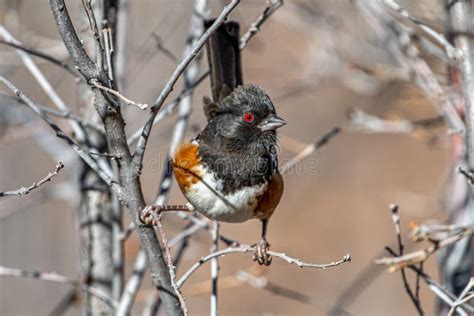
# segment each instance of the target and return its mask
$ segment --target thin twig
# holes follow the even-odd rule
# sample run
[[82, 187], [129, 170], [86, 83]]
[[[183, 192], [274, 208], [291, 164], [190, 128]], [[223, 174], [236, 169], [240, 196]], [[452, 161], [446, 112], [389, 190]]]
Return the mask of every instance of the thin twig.
[[351, 111], [349, 119], [350, 121], [350, 129], [356, 132], [363, 133], [410, 133], [414, 131], [414, 127], [411, 121], [407, 120], [388, 121], [367, 113], [360, 110], [354, 110], [356, 111]]
[[58, 274], [54, 272], [44, 272], [23, 270], [14, 268], [9, 268], [4, 266], [0, 266], [0, 276], [7, 276], [25, 278], [29, 278], [53, 282], [68, 284], [81, 288], [85, 292], [96, 297], [111, 307], [116, 308], [118, 303], [114, 300], [95, 288], [87, 285], [74, 279]]
[[246, 47], [250, 39], [260, 31], [260, 27], [264, 24], [267, 19], [271, 17], [283, 4], [283, 0], [270, 0], [269, 3], [270, 3], [264, 10], [251, 25], [247, 32], [243, 34], [240, 40], [239, 47], [241, 50]]
[[95, 123], [91, 121], [86, 120], [78, 116], [73, 114], [70, 112], [62, 112], [53, 110], [44, 106], [42, 106], [38, 105], [38, 107], [44, 111], [44, 112], [56, 117], [76, 121], [80, 126], [85, 127], [93, 129], [98, 132], [102, 134], [104, 134], [104, 130], [103, 126]]
[[[456, 297], [442, 286], [434, 280], [427, 274], [414, 265], [409, 265], [406, 267], [418, 274], [425, 282], [433, 293], [444, 302], [450, 306], [454, 306], [453, 305], [456, 299]], [[466, 316], [468, 315], [463, 308], [459, 307], [457, 311], [461, 316]], [[393, 251], [389, 246], [384, 248], [392, 255], [396, 257], [397, 253]], [[469, 305], [465, 304], [462, 306], [470, 311], [468, 312], [474, 312], [474, 310]]]
[[377, 1], [365, 1], [361, 7], [369, 19], [377, 23], [376, 27], [384, 30], [389, 36], [393, 35], [397, 38], [391, 46], [391, 52], [404, 67], [412, 72], [411, 77], [424, 93], [433, 103], [446, 120], [450, 128], [450, 133], [459, 133], [464, 131], [464, 124], [459, 115], [452, 100], [443, 88], [427, 63], [422, 57], [416, 45], [416, 35], [412, 29], [389, 16], [379, 5]]
[[77, 301], [78, 297], [77, 289], [74, 288], [69, 291], [56, 305], [52, 310], [52, 311], [48, 313], [48, 316], [62, 316], [66, 314], [67, 310], [73, 306]]
[[[183, 88], [178, 96], [172, 101], [165, 106], [163, 108], [156, 116], [153, 122], [152, 126], [154, 126], [169, 116], [174, 113], [184, 96], [190, 93], [202, 82], [206, 79], [209, 74], [209, 70], [203, 74], [196, 80], [193, 83], [189, 84], [189, 88]], [[142, 132], [142, 128], [138, 128], [128, 139], [127, 142], [130, 146], [137, 141], [140, 137]]]
[[[170, 240], [169, 244], [170, 248], [178, 245], [178, 249], [176, 250], [174, 259], [173, 260], [173, 264], [176, 268], [178, 266], [182, 259], [185, 251], [189, 244], [189, 240], [193, 234], [200, 230], [203, 227], [198, 227], [201, 225], [193, 224], [189, 223], [182, 232]], [[148, 298], [145, 306], [142, 313], [143, 316], [152, 316], [157, 315], [162, 302], [159, 296], [159, 292], [153, 291]]]
[[7, 45], [13, 48], [21, 50], [29, 54], [34, 56], [45, 60], [51, 62], [51, 63], [64, 69], [70, 74], [75, 77], [76, 80], [81, 80], [80, 74], [73, 68], [67, 64], [67, 62], [58, 59], [48, 54], [42, 52], [35, 49], [25, 47], [24, 45], [7, 40], [0, 39], [0, 43]]
[[471, 172], [466, 170], [461, 166], [458, 167], [458, 172], [465, 176], [469, 183], [469, 184], [474, 185], [474, 174]]
[[389, 267], [389, 271], [394, 271], [410, 265], [416, 264], [422, 262], [426, 260], [434, 253], [438, 250], [442, 248], [453, 244], [465, 238], [473, 235], [473, 230], [469, 228], [465, 228], [459, 233], [438, 241], [432, 241], [433, 244], [429, 247], [425, 249], [406, 254], [402, 256], [390, 257], [385, 257], [375, 260], [374, 263], [380, 265], [384, 265]]
[[[146, 261], [146, 257], [143, 251], [140, 251], [136, 258], [132, 274], [127, 283], [124, 291], [120, 300], [118, 309], [117, 310], [117, 315], [129, 315], [133, 305], [135, 299], [143, 279], [147, 266]], [[171, 248], [181, 242], [186, 241], [193, 235], [203, 228], [205, 228], [200, 224], [191, 224], [191, 225], [178, 234], [169, 241], [168, 246]], [[175, 259], [174, 265], [177, 264]]]
[[124, 101], [127, 105], [132, 105], [137, 107], [142, 110], [144, 110], [149, 107], [148, 106], [147, 104], [142, 103], [138, 103], [127, 98], [121, 94], [117, 91], [99, 84], [97, 80], [94, 79], [89, 82], [93, 85], [93, 86], [97, 88], [112, 94], [118, 97]]
[[[54, 110], [46, 106], [37, 104], [38, 108], [39, 108], [46, 113], [59, 118], [66, 119], [70, 119], [76, 121], [81, 127], [85, 127], [93, 129], [99, 133], [104, 134], [104, 130], [103, 126], [94, 122], [85, 119], [73, 114], [70, 112], [65, 112]], [[22, 100], [6, 94], [0, 91], [0, 98], [8, 98], [17, 103], [22, 104], [26, 104]]]
[[[398, 206], [393, 204], [390, 207], [392, 219], [397, 237], [397, 240], [399, 248], [399, 256], [403, 256], [404, 252], [404, 246], [402, 241], [400, 225], [400, 217], [398, 211]], [[400, 268], [401, 272], [402, 279], [405, 289], [414, 305], [420, 315], [424, 315], [424, 312], [422, 308], [421, 303], [413, 292], [408, 282], [405, 270], [404, 268]]]
[[170, 248], [167, 238], [162, 225], [160, 216], [154, 213], [151, 213], [154, 217], [157, 224], [156, 226], [162, 241], [163, 246], [165, 254], [168, 270], [170, 277], [172, 287], [179, 300], [183, 314], [186, 316], [188, 313], [188, 311], [185, 300], [176, 282], [176, 277], [175, 266], [171, 255]]
[[433, 29], [428, 26], [423, 22], [415, 17], [414, 17], [406, 10], [393, 0], [383, 0], [384, 3], [403, 17], [409, 20], [415, 24], [424, 32], [430, 36], [438, 42], [444, 49], [448, 58], [458, 61], [462, 60], [463, 56], [463, 52], [455, 47], [447, 40], [445, 36]]
[[[415, 287], [415, 296], [419, 303], [420, 301], [421, 303], [420, 298], [420, 281], [421, 277], [419, 273], [416, 274]], [[422, 261], [419, 265], [419, 268], [422, 272], [423, 270], [423, 263]]]
[[410, 234], [411, 239], [416, 242], [424, 241], [435, 242], [439, 242], [447, 238], [460, 234], [467, 229], [472, 230], [474, 229], [473, 225], [464, 226], [456, 225], [446, 225], [433, 224], [429, 225], [414, 225], [414, 226]]
[[100, 40], [100, 36], [95, 16], [91, 4], [91, 0], [82, 0], [82, 3], [85, 11], [88, 18], [93, 38], [94, 38], [96, 53], [96, 64], [99, 71], [101, 71], [104, 69], [103, 60], [103, 48]]
[[[182, 276], [177, 283], [177, 286], [180, 288], [195, 271], [205, 263], [216, 257], [220, 257], [232, 253], [247, 253], [254, 252], [254, 247], [249, 245], [241, 244], [237, 247], [229, 247], [203, 257], [197, 262], [186, 272]], [[325, 264], [321, 264], [307, 263], [301, 260], [296, 258], [290, 257], [284, 253], [280, 253], [272, 251], [268, 251], [268, 254], [274, 257], [280, 258], [290, 264], [294, 264], [301, 268], [305, 268], [326, 269], [338, 266], [344, 263], [352, 261], [350, 254], [346, 254], [342, 259], [338, 261]]]
[[360, 133], [411, 133], [420, 128], [427, 129], [440, 126], [445, 123], [443, 117], [439, 115], [434, 117], [418, 120], [410, 120], [406, 119], [394, 120], [386, 120], [376, 116], [372, 115], [360, 110], [355, 110], [350, 112], [349, 117], [349, 128], [354, 131]]
[[[61, 98], [39, 68], [37, 66], [29, 55], [25, 52], [23, 50], [17, 49], [17, 53], [25, 66], [29, 71], [43, 90], [48, 96], [56, 107], [63, 112], [70, 113], [70, 109]], [[82, 141], [85, 139], [85, 132], [83, 128], [75, 120], [69, 119], [69, 123], [77, 138]], [[17, 44], [21, 44], [10, 34], [6, 28], [0, 25], [0, 35], [4, 38], [9, 41]]]
[[323, 146], [327, 144], [332, 138], [338, 134], [342, 130], [338, 127], [335, 127], [325, 134], [316, 142], [307, 146], [306, 148], [293, 158], [289, 160], [286, 164], [283, 165], [280, 169], [281, 174], [284, 174], [297, 164], [306, 158], [311, 155]]
[[152, 34], [151, 34], [156, 43], [156, 46], [159, 51], [164, 52], [162, 53], [175, 63], [179, 63], [179, 59], [167, 48], [165, 46], [162, 39], [156, 32], [152, 32]]
[[61, 170], [64, 168], [64, 164], [60, 161], [58, 161], [54, 171], [50, 173], [39, 181], [32, 184], [31, 186], [27, 187], [22, 187], [16, 190], [12, 191], [10, 191], [0, 192], [0, 197], [7, 196], [23, 196], [28, 194], [35, 189], [39, 187], [45, 183], [51, 181], [59, 172]]
[[466, 303], [470, 300], [474, 298], [474, 293], [472, 292], [471, 291], [474, 286], [474, 278], [471, 277], [469, 282], [451, 307], [451, 308], [448, 313], [448, 316], [452, 316], [458, 307]]
[[104, 27], [102, 30], [102, 38], [103, 38], [105, 54], [107, 70], [108, 76], [112, 84], [111, 84], [113, 87], [114, 77], [113, 58], [114, 48], [112, 29], [109, 27]]
[[[211, 259], [211, 285], [210, 314], [212, 316], [218, 316], [218, 288], [219, 266], [218, 257], [214, 257], [216, 258]], [[213, 221], [213, 226], [211, 232], [211, 246], [210, 250], [212, 254], [218, 251], [219, 231], [219, 221]]]
[[130, 223], [126, 228], [122, 230], [119, 236], [119, 238], [122, 243], [126, 241], [128, 239], [135, 229], [136, 228], [134, 223], [132, 222], [130, 222]]
[[91, 156], [90, 154], [85, 151], [76, 143], [53, 121], [33, 102], [17, 88], [14, 84], [0, 74], [0, 82], [4, 83], [10, 90], [14, 92], [17, 97], [29, 107], [44, 121], [56, 132], [57, 137], [64, 141], [67, 144], [86, 162], [88, 166], [97, 172], [104, 182], [113, 187], [114, 191], [115, 189], [119, 195], [122, 196], [122, 190], [120, 186], [111, 178], [111, 176], [104, 171]]

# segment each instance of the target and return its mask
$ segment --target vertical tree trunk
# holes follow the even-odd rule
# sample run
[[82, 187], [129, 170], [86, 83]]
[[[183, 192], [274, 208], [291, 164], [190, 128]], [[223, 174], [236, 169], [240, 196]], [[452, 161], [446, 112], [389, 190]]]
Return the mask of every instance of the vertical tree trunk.
[[[129, 5], [128, 0], [104, 0], [103, 20], [108, 20], [108, 26], [112, 35], [112, 42], [113, 52], [110, 53], [112, 61], [111, 65], [113, 69], [108, 72], [112, 74], [112, 79], [115, 86], [120, 92], [125, 89], [126, 80], [125, 72], [126, 66], [127, 50], [129, 27]], [[112, 228], [113, 250], [113, 262], [112, 297], [118, 301], [120, 301], [124, 286], [124, 249], [122, 241], [120, 240], [123, 227], [123, 209], [121, 204], [117, 195], [112, 190], [113, 206], [113, 223]], [[118, 168], [115, 164], [114, 174], [118, 175]]]
[[[451, 169], [446, 188], [446, 203], [445, 207], [448, 214], [450, 223], [456, 225], [470, 225], [474, 223], [474, 193], [473, 188], [457, 170], [459, 166], [474, 172], [474, 40], [472, 36], [472, 6], [470, 1], [458, 1], [448, 0], [446, 4], [448, 16], [448, 34], [454, 45], [464, 53], [464, 59], [459, 70], [453, 69], [451, 77], [453, 85], [462, 90], [463, 100], [463, 108], [458, 110], [464, 114], [465, 119], [466, 131], [464, 135], [452, 135], [450, 165]], [[474, 272], [474, 249], [472, 243], [472, 238], [466, 238], [449, 247], [440, 251], [439, 259], [442, 282], [450, 292], [458, 296], [466, 286]], [[449, 308], [440, 302], [438, 311], [440, 315], [445, 315]]]
[[[113, 298], [112, 287], [112, 279], [114, 274], [113, 253], [113, 225], [114, 211], [112, 194], [109, 187], [99, 178], [97, 174], [83, 163], [80, 178], [81, 198], [79, 212], [80, 256], [82, 275], [88, 284], [98, 289], [108, 296]], [[95, 94], [86, 83], [79, 83], [77, 89], [80, 114], [87, 120], [98, 121], [98, 116], [94, 106]], [[110, 307], [92, 295], [87, 295], [84, 304], [85, 315], [108, 315], [113, 313]], [[87, 130], [87, 138], [88, 146], [92, 151], [103, 153], [107, 151], [107, 145], [104, 135], [92, 130]], [[88, 46], [92, 40], [88, 21], [81, 4], [78, 6], [81, 14], [80, 24], [78, 29], [79, 35], [85, 42], [85, 48], [94, 46]], [[94, 10], [99, 22], [102, 9], [98, 1], [93, 1]], [[92, 54], [93, 49], [87, 51]]]

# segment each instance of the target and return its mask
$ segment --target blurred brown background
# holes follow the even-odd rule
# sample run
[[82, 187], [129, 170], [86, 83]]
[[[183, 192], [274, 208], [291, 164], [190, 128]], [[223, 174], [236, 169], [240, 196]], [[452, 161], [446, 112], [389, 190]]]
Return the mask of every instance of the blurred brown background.
[[[314, 141], [334, 126], [341, 126], [344, 131], [313, 157], [311, 163], [317, 161], [315, 173], [304, 172], [308, 162], [302, 163], [302, 173], [285, 175], [286, 192], [269, 226], [269, 239], [273, 249], [313, 262], [323, 263], [340, 259], [345, 253], [352, 253], [352, 263], [328, 270], [303, 270], [276, 259], [264, 272], [271, 282], [311, 297], [311, 304], [305, 304], [245, 285], [229, 288], [221, 286], [219, 308], [221, 315], [326, 315], [344, 290], [367, 268], [377, 276], [366, 288], [355, 288], [357, 298], [343, 309], [353, 315], [416, 315], [415, 310], [404, 290], [399, 274], [381, 271], [370, 262], [382, 253], [384, 245], [395, 245], [395, 235], [388, 208], [389, 203], [399, 203], [405, 237], [408, 230], [407, 223], [445, 219], [438, 199], [445, 175], [448, 144], [444, 131], [416, 135], [360, 134], [348, 130], [348, 110], [356, 108], [387, 118], [422, 118], [435, 116], [435, 110], [412, 85], [398, 81], [397, 69], [381, 43], [374, 42], [371, 33], [347, 0], [298, 1], [287, 2], [264, 26], [243, 53], [244, 81], [263, 86], [273, 98], [278, 114], [289, 122], [281, 131], [282, 159], [293, 157], [307, 143]], [[77, 160], [73, 153], [51, 134], [47, 127], [26, 109], [11, 103], [2, 87], [1, 108], [14, 114], [17, 119], [0, 137], [0, 191], [14, 189], [41, 178], [53, 168], [58, 159], [65, 160], [66, 170], [52, 182], [22, 198], [11, 197], [0, 199], [0, 265], [55, 272], [73, 277], [78, 276], [78, 239], [76, 227], [77, 189]], [[139, 0], [131, 3], [131, 26], [125, 95], [142, 102], [152, 102], [175, 67], [175, 63], [157, 49], [151, 33], [156, 32], [170, 51], [180, 58], [192, 5], [190, 0], [168, 1]], [[57, 47], [59, 38], [47, 1], [31, 0], [15, 1], [0, 0], [0, 21], [19, 39], [31, 47], [47, 50]], [[47, 315], [67, 291], [68, 286], [24, 279], [0, 278], [0, 315]], [[174, 115], [154, 129], [142, 179], [147, 197], [151, 201], [155, 195], [161, 172], [159, 167], [166, 151], [174, 120]], [[50, 106], [50, 102], [10, 48], [0, 44], [0, 71], [37, 102]], [[209, 299], [206, 290], [194, 285], [209, 278], [208, 264], [188, 282], [183, 291], [192, 315], [208, 315]], [[64, 71], [38, 60], [42, 70], [71, 108], [76, 108], [75, 82]], [[442, 30], [443, 24], [442, 1], [399, 1], [419, 17]], [[259, 236], [259, 222], [253, 221], [242, 224], [222, 224], [222, 233], [246, 243], [255, 242]], [[243, 0], [232, 16], [245, 30], [265, 6], [265, 1]], [[209, 238], [205, 231], [193, 238], [177, 275], [209, 251]], [[206, 81], [196, 91], [188, 138], [192, 138], [205, 122], [201, 107], [202, 96], [211, 94]], [[254, 265], [249, 256], [233, 254], [221, 259], [221, 279]], [[383, 74], [365, 78], [340, 61], [379, 66], [387, 70]], [[130, 107], [126, 112], [130, 133], [143, 123], [146, 114]], [[138, 239], [134, 236], [126, 244], [128, 269], [132, 265], [138, 250]], [[433, 314], [434, 298], [423, 284], [422, 301], [427, 314]], [[168, 216], [164, 226], [171, 237], [183, 224]], [[138, 297], [137, 315], [145, 301], [151, 283], [147, 278]], [[174, 205], [184, 200], [179, 191], [175, 187], [169, 199]], [[210, 8], [215, 16], [225, 1], [210, 0]], [[425, 269], [433, 276], [438, 275], [434, 259]], [[18, 5], [16, 18], [5, 15], [7, 8]], [[67, 1], [75, 18], [79, 12], [75, 1]], [[69, 311], [68, 315], [81, 314], [79, 305]], [[55, 143], [53, 154], [45, 144]], [[204, 58], [200, 69], [207, 68]], [[444, 68], [437, 74], [443, 77]]]

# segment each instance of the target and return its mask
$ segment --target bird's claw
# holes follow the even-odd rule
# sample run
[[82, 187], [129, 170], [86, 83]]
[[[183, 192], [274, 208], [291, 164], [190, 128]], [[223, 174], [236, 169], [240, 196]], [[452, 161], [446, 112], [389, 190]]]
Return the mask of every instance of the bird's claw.
[[265, 240], [261, 240], [260, 242], [254, 245], [254, 248], [253, 261], [256, 261], [259, 265], [263, 265], [268, 266], [272, 263], [272, 258], [270, 254], [268, 253], [270, 244]]
[[161, 211], [161, 207], [154, 205], [148, 205], [141, 211], [139, 215], [139, 219], [140, 221], [143, 225], [148, 227], [157, 225], [157, 223], [155, 217], [153, 213], [159, 214]]

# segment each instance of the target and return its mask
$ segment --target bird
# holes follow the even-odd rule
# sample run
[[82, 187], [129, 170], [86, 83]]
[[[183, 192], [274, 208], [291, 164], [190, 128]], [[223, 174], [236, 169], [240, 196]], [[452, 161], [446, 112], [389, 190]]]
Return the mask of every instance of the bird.
[[185, 211], [196, 211], [210, 219], [222, 222], [239, 223], [252, 219], [259, 219], [262, 224], [261, 240], [255, 244], [253, 260], [262, 265], [270, 265], [271, 257], [268, 253], [270, 245], [267, 240], [267, 225], [282, 196], [284, 188], [283, 178], [278, 169], [277, 138], [276, 130], [286, 124], [285, 120], [277, 116], [273, 103], [267, 93], [257, 85], [246, 84], [237, 87], [216, 103], [205, 97], [204, 110], [208, 122], [204, 129], [192, 140], [182, 143], [172, 156], [172, 165], [174, 174], [180, 189], [188, 201], [186, 205], [151, 205], [144, 208], [140, 215], [140, 219], [144, 225], [154, 225], [154, 215], [164, 211], [178, 210]]

